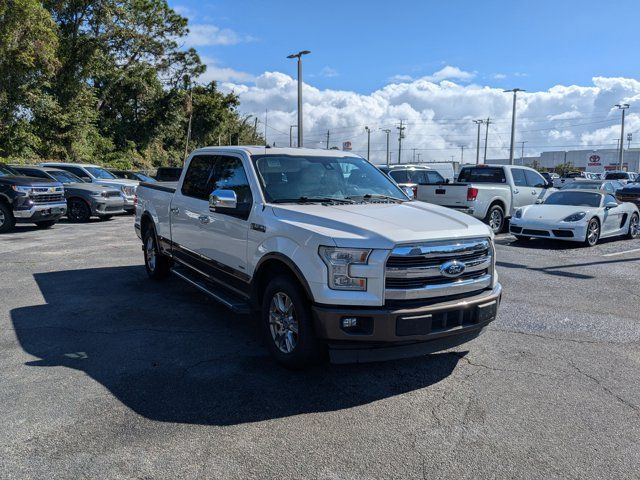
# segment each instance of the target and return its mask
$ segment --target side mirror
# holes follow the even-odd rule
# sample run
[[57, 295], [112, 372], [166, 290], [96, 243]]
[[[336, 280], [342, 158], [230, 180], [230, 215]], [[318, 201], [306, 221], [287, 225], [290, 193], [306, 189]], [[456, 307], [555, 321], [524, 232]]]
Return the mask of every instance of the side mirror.
[[91, 177], [87, 176], [81, 176], [83, 177], [79, 177], [85, 182], [91, 183], [92, 181]]
[[549, 189], [549, 188], [553, 188], [553, 182], [548, 181], [547, 180], [542, 188]]
[[450, 183], [450, 179], [448, 177], [446, 180], [445, 178], [445, 183], [448, 184]]
[[609, 210], [610, 209], [616, 208], [619, 205], [615, 202], [607, 202], [605, 205], [605, 209]]
[[216, 189], [210, 194], [209, 199], [209, 211], [215, 211], [218, 209], [237, 209], [237, 196], [234, 190]]
[[415, 198], [415, 194], [413, 188], [411, 187], [403, 187], [403, 190], [404, 192], [410, 200], [413, 200]]

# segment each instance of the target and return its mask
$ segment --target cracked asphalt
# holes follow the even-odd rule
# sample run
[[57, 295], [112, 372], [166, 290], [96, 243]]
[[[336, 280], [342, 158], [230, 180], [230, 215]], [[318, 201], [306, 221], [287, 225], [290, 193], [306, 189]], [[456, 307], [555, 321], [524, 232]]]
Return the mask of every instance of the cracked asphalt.
[[415, 359], [366, 365], [337, 366], [323, 365], [306, 372], [288, 372], [273, 363], [262, 344], [253, 318], [234, 316], [176, 278], [159, 285], [146, 280], [140, 246], [129, 216], [81, 225], [61, 223], [48, 232], [21, 225], [15, 234], [0, 236], [0, 479], [136, 478], [331, 479], [446, 478], [572, 479], [640, 478], [640, 241], [610, 240], [592, 249], [538, 241], [518, 246], [509, 235], [497, 238], [498, 266], [505, 293], [499, 316], [482, 337], [453, 350]]

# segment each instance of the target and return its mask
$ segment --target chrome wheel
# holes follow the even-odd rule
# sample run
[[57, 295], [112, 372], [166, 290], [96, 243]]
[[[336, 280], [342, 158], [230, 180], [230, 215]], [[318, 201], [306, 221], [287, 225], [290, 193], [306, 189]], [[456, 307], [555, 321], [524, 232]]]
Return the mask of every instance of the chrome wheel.
[[587, 238], [587, 242], [592, 246], [596, 244], [599, 238], [599, 233], [600, 229], [599, 224], [596, 220], [592, 220], [588, 225]]
[[629, 236], [632, 238], [637, 238], [640, 234], [640, 220], [638, 216], [639, 215], [634, 214], [631, 219], [630, 221], [629, 230]]
[[296, 318], [293, 302], [289, 296], [283, 292], [277, 292], [272, 297], [269, 308], [269, 327], [272, 338], [277, 348], [284, 353], [290, 353], [294, 351], [298, 342], [298, 322]]
[[501, 229], [503, 222], [503, 216], [499, 209], [495, 209], [490, 213], [489, 224], [490, 228], [495, 232], [499, 231]]
[[1, 228], [4, 224], [6, 220], [6, 218], [4, 213], [1, 209], [0, 211], [0, 226]]
[[154, 271], [156, 266], [156, 254], [154, 242], [153, 237], [149, 236], [146, 243], [145, 248], [145, 257], [147, 264], [148, 268], [152, 271]]

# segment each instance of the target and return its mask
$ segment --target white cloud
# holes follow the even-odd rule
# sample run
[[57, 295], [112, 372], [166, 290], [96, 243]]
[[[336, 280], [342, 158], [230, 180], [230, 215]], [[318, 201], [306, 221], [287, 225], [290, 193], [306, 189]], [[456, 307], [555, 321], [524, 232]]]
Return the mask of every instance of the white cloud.
[[220, 66], [218, 61], [215, 59], [210, 57], [202, 56], [201, 59], [207, 68], [204, 74], [200, 76], [198, 80], [201, 83], [208, 83], [212, 81], [225, 82], [252, 82], [255, 78], [253, 75], [227, 67]]
[[389, 78], [390, 83], [391, 82], [397, 82], [401, 83], [406, 82], [410, 82], [414, 80], [412, 76], [404, 74], [398, 74]]
[[[401, 118], [407, 126], [403, 148], [405, 161], [410, 160], [414, 147], [424, 160], [448, 160], [460, 157], [460, 146], [465, 146], [465, 160], [475, 159], [476, 126], [471, 120], [490, 117], [492, 122], [489, 133], [489, 158], [507, 158], [509, 148], [512, 96], [498, 88], [451, 81], [443, 77], [462, 71], [453, 67], [449, 71], [418, 79], [391, 83], [368, 94], [337, 90], [322, 90], [306, 83], [304, 89], [305, 145], [312, 147], [323, 147], [327, 128], [331, 133], [331, 144], [340, 146], [346, 140], [352, 141], [356, 152], [366, 152], [366, 125], [372, 128], [372, 159], [380, 163], [385, 157], [385, 134], [379, 129], [392, 128], [392, 151], [397, 152], [397, 126]], [[583, 146], [587, 148], [602, 144], [615, 145], [619, 130], [619, 111], [612, 106], [622, 101], [633, 104], [627, 115], [627, 131], [640, 132], [640, 116], [634, 112], [634, 101], [640, 108], [640, 82], [633, 79], [594, 77], [590, 86], [558, 85], [546, 90], [519, 94], [516, 141], [526, 140], [528, 153], [546, 150], [566, 150]], [[221, 88], [234, 91], [240, 96], [242, 113], [253, 114], [262, 119], [267, 108], [269, 120], [268, 140], [279, 145], [287, 145], [289, 126], [296, 122], [296, 79], [279, 72], [265, 72], [252, 82], [232, 79], [221, 84]], [[471, 77], [462, 75], [465, 82]]]
[[319, 77], [331, 78], [339, 76], [339, 73], [334, 69], [330, 67], [326, 66], [324, 67], [323, 67], [319, 73]]
[[423, 77], [423, 79], [434, 82], [438, 82], [444, 80], [458, 80], [464, 82], [470, 81], [476, 76], [475, 72], [470, 72], [464, 71], [457, 67], [447, 65], [445, 67], [431, 75]]
[[501, 73], [497, 73], [493, 75], [493, 78], [499, 80], [505, 79], [508, 76], [505, 74]]
[[241, 35], [230, 29], [224, 29], [212, 24], [191, 24], [189, 27], [189, 33], [185, 41], [186, 46], [191, 47], [214, 46], [228, 46], [253, 41], [253, 37], [245, 35]]

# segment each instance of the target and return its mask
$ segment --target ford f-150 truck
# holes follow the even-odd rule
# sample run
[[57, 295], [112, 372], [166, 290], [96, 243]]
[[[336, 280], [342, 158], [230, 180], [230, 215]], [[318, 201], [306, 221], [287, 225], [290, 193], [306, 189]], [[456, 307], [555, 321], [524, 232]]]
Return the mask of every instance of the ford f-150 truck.
[[137, 191], [135, 229], [142, 240], [146, 271], [152, 279], [162, 279], [172, 272], [238, 313], [258, 312], [270, 352], [284, 365], [295, 369], [316, 361], [327, 349], [334, 363], [357, 362], [417, 355], [456, 346], [477, 336], [496, 316], [502, 292], [496, 271], [493, 235], [487, 226], [466, 214], [409, 199], [395, 183], [363, 158], [341, 151], [286, 148], [244, 147], [210, 147], [195, 151], [188, 159], [177, 185], [141, 183]]
[[61, 183], [21, 175], [13, 169], [0, 163], [0, 234], [12, 231], [17, 223], [33, 223], [39, 228], [48, 228], [52, 226], [65, 214], [67, 209], [64, 188]]
[[488, 224], [494, 233], [499, 233], [504, 229], [506, 222], [518, 208], [543, 201], [546, 197], [553, 185], [548, 182], [534, 169], [522, 166], [473, 165], [461, 168], [457, 182], [444, 185], [422, 185], [418, 186], [416, 198], [422, 201], [455, 209], [472, 215]]

